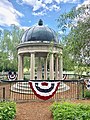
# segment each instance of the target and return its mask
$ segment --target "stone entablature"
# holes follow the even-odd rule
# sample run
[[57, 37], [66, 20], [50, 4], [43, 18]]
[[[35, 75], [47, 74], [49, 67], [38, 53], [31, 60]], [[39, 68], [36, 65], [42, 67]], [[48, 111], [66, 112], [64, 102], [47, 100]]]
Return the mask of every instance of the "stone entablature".
[[[50, 44], [51, 43], [26, 43], [22, 44], [19, 44], [18, 49], [17, 47], [18, 51], [18, 54], [25, 53], [23, 54], [28, 53], [28, 54], [32, 52], [39, 53], [48, 53], [51, 51], [49, 50], [52, 49], [52, 53], [58, 53], [62, 54], [62, 48], [57, 45], [59, 44], [54, 44], [52, 48], [51, 48]], [[42, 54], [42, 55], [43, 55], [44, 54]]]

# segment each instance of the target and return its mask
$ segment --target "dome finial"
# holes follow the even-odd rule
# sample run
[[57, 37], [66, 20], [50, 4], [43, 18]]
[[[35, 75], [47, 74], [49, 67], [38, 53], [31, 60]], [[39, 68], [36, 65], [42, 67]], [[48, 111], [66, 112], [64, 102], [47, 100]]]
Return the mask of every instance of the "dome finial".
[[42, 26], [43, 24], [43, 22], [41, 18], [38, 23], [39, 26]]

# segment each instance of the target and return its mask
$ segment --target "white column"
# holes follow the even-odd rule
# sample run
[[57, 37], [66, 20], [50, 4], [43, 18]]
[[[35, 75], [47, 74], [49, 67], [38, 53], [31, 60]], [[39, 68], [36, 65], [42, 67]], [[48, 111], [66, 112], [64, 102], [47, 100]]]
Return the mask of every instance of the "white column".
[[44, 80], [47, 80], [47, 58], [45, 58], [44, 61]]
[[31, 58], [30, 65], [31, 69], [30, 74], [30, 80], [35, 80], [35, 53], [33, 53], [35, 52], [31, 53]]
[[53, 52], [50, 56], [50, 80], [54, 80], [54, 61]]
[[55, 67], [55, 80], [58, 80], [58, 55], [56, 56]]
[[23, 80], [23, 76], [24, 78], [23, 73], [23, 56], [19, 54], [18, 57], [18, 80]]
[[63, 78], [63, 65], [62, 54], [60, 55], [59, 64], [59, 79], [62, 80]]
[[37, 80], [42, 80], [42, 69], [41, 58], [39, 57], [38, 61], [37, 74]]

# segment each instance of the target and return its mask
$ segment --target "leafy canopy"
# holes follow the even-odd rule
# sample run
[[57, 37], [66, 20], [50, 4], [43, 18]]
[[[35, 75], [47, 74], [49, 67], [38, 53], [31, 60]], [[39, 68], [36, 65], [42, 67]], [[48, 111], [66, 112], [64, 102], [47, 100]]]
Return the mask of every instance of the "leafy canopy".
[[[81, 67], [81, 66], [86, 69], [86, 68], [90, 67], [90, 3], [88, 4], [82, 4], [82, 5], [72, 9], [70, 12], [62, 14], [57, 20], [59, 29], [63, 31], [64, 34], [62, 36], [62, 43], [64, 47], [63, 52], [64, 52], [63, 56], [64, 54], [64, 69], [69, 70], [70, 63], [72, 65], [72, 69], [76, 66]], [[70, 60], [70, 62], [66, 62], [69, 60]], [[66, 67], [67, 65], [68, 67], [68, 68]]]

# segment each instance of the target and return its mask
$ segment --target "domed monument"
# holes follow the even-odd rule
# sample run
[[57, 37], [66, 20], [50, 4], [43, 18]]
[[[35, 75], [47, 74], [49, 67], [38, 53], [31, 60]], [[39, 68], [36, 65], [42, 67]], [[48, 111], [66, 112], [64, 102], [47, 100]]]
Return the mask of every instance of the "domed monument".
[[[24, 64], [24, 57], [27, 56], [30, 58], [30, 80], [35, 80], [35, 66], [37, 69], [36, 73], [37, 75], [37, 80], [42, 80], [42, 66], [44, 66], [44, 80], [47, 80], [49, 78], [51, 80], [58, 80], [63, 78], [63, 74], [62, 61], [62, 47], [59, 46], [59, 40], [58, 40], [56, 32], [52, 29], [44, 25], [43, 26], [43, 21], [40, 19], [38, 23], [38, 25], [30, 27], [30, 28], [26, 30], [22, 37], [21, 42], [18, 46], [17, 48], [18, 52], [18, 78], [19, 80], [23, 80], [24, 78], [23, 66]], [[36, 57], [38, 60], [39, 61], [37, 66], [34, 65], [36, 65], [35, 63]], [[42, 65], [41, 59], [43, 58], [44, 60], [44, 65]], [[49, 64], [49, 71], [48, 73], [47, 71], [47, 67]], [[47, 60], [48, 56], [49, 54], [49, 60]], [[48, 74], [49, 73], [49, 76]]]

